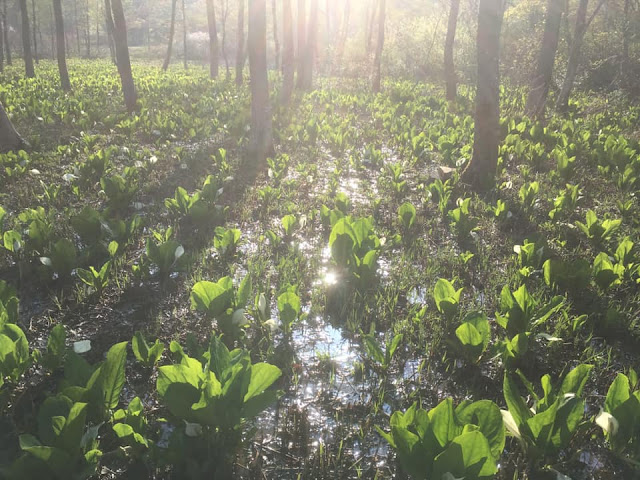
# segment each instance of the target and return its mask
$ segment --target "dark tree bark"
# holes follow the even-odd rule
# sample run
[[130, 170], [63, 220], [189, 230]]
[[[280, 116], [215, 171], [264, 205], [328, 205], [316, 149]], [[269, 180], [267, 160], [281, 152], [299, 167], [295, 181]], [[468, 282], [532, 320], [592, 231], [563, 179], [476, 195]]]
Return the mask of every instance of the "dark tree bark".
[[265, 161], [267, 156], [273, 151], [272, 128], [272, 117], [269, 101], [266, 50], [266, 0], [249, 0], [248, 48], [250, 75], [252, 120], [251, 125], [251, 151], [256, 165], [261, 166]]
[[548, 0], [546, 10], [545, 25], [542, 42], [537, 64], [536, 72], [532, 80], [527, 100], [526, 109], [527, 113], [531, 118], [541, 120], [544, 116], [546, 101], [551, 84], [553, 71], [559, 38], [559, 34], [563, 11], [562, 0]]
[[6, 64], [11, 67], [12, 63], [11, 46], [9, 41], [7, 21], [7, 0], [2, 0], [3, 2], [2, 20], [3, 28], [4, 45], [6, 53]]
[[31, 0], [32, 20], [32, 37], [34, 50], [34, 54], [35, 64], [39, 64], [38, 48], [37, 41], [37, 18], [35, 4], [35, 0]]
[[590, 24], [604, 3], [604, 0], [600, 0], [588, 21], [587, 18], [588, 0], [580, 0], [577, 11], [575, 28], [570, 48], [566, 74], [563, 83], [557, 102], [556, 106], [559, 111], [565, 113], [568, 108], [568, 103], [580, 63], [581, 54], [581, 50], [586, 32]]
[[185, 69], [189, 68], [188, 67], [188, 53], [187, 32], [186, 19], [185, 4], [185, 0], [181, 0], [181, 5], [183, 25], [183, 64]]
[[15, 129], [2, 104], [0, 102], [0, 153], [17, 150], [26, 146], [27, 144]]
[[126, 22], [121, 0], [112, 0], [112, 9], [114, 28], [115, 26], [114, 36], [118, 71], [121, 78], [122, 87], [125, 100], [126, 107], [129, 112], [133, 112], [137, 110], [137, 96], [134, 82], [132, 74], [131, 65], [128, 46]]
[[111, 58], [113, 63], [117, 64], [115, 44], [114, 34], [115, 28], [112, 17], [111, 12], [111, 4], [110, 0], [104, 0], [105, 6], [105, 15], [106, 23], [107, 39], [110, 51]]
[[464, 171], [462, 176], [464, 180], [478, 190], [486, 190], [494, 184], [497, 165], [500, 134], [499, 121], [499, 90], [500, 82], [499, 65], [500, 35], [503, 17], [503, 7], [502, 0], [480, 0], [478, 19], [477, 42], [477, 89], [476, 94], [474, 144], [471, 162]]
[[311, 0], [307, 31], [307, 37], [303, 57], [303, 73], [300, 84], [300, 88], [303, 90], [311, 90], [313, 83], [313, 73], [316, 56], [316, 52], [318, 25], [318, 0]]
[[373, 78], [372, 87], [374, 93], [379, 93], [381, 88], [381, 59], [383, 50], [385, 34], [385, 24], [386, 4], [386, 0], [380, 0], [379, 7], [379, 13], [378, 36], [374, 60]]
[[277, 12], [276, 4], [276, 0], [272, 0], [272, 6], [273, 28], [273, 32], [275, 55], [275, 65], [276, 71], [280, 71], [280, 46], [278, 33]]
[[[0, 73], [4, 72], [4, 22], [3, 22], [0, 17]], [[0, 11], [0, 15], [1, 17], [1, 13]]]
[[56, 29], [56, 45], [57, 59], [62, 89], [66, 91], [71, 91], [71, 86], [68, 73], [66, 61], [65, 42], [65, 36], [63, 14], [61, 0], [53, 0], [53, 6]]
[[23, 52], [25, 64], [26, 76], [29, 78], [35, 78], [35, 73], [31, 48], [30, 30], [28, 13], [26, 0], [19, 0], [22, 24], [22, 32]]
[[453, 102], [457, 96], [457, 79], [454, 61], [454, 46], [457, 26], [457, 22], [459, 11], [459, 6], [460, 0], [451, 0], [450, 11], [448, 21], [448, 25], [445, 43], [444, 58], [444, 65], [446, 88], [446, 96], [447, 100]]
[[244, 43], [245, 36], [244, 29], [244, 20], [245, 14], [244, 10], [245, 0], [238, 0], [238, 18], [237, 39], [238, 47], [237, 45], [236, 64], [236, 71], [235, 82], [237, 86], [243, 85], [243, 73], [245, 60]]
[[173, 45], [173, 41], [175, 33], [175, 25], [177, 5], [177, 0], [172, 0], [172, 9], [169, 36], [167, 51], [164, 62], [162, 68], [165, 72], [168, 68], [171, 60]]
[[296, 60], [297, 76], [296, 87], [301, 88], [303, 84], [304, 70], [305, 66], [306, 42], [306, 0], [298, 0], [297, 17], [297, 52]]
[[282, 62], [283, 76], [283, 86], [281, 100], [284, 105], [290, 101], [294, 85], [295, 64], [294, 53], [293, 21], [291, 7], [291, 0], [283, 0], [283, 9], [282, 13], [283, 19], [283, 37], [284, 46]]
[[218, 40], [216, 22], [214, 0], [206, 0], [209, 37], [209, 52], [210, 74], [210, 78], [217, 78], [219, 71], [218, 62]]

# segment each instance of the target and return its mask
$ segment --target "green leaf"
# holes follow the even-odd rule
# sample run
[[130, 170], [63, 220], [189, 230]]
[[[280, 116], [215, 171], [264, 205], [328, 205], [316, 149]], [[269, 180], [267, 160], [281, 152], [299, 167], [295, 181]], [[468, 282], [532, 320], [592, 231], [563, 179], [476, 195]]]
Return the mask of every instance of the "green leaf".
[[216, 283], [208, 281], [202, 281], [198, 282], [193, 286], [191, 294], [191, 300], [192, 308], [206, 312], [210, 316], [215, 317], [220, 315], [226, 311], [231, 305], [233, 297], [233, 287], [232, 280], [228, 277], [224, 277]]
[[107, 353], [105, 361], [100, 368], [99, 378], [94, 386], [99, 392], [103, 402], [102, 407], [105, 412], [116, 408], [119, 402], [120, 394], [125, 382], [125, 368], [128, 342], [125, 341], [112, 346]]
[[248, 388], [243, 400], [246, 402], [252, 398], [262, 393], [274, 383], [281, 375], [281, 370], [277, 367], [273, 365], [265, 363], [258, 363], [251, 366], [251, 374]]
[[63, 450], [73, 456], [81, 450], [81, 442], [84, 432], [87, 409], [87, 403], [75, 403], [72, 407], [67, 418], [64, 428], [55, 443], [54, 446]]
[[487, 440], [480, 431], [469, 431], [457, 437], [448, 446], [445, 451], [436, 457], [434, 462], [432, 478], [437, 479], [445, 478], [445, 474], [449, 473], [453, 474], [455, 478], [468, 478], [487, 479], [492, 478], [497, 471], [497, 467]]

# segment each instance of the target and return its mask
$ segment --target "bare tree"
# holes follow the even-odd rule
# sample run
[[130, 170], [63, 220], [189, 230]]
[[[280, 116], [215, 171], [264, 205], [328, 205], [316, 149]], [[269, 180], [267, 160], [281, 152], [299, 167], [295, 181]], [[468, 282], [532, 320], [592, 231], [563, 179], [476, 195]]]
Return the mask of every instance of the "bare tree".
[[0, 102], [0, 153], [3, 153], [19, 149], [27, 145], [23, 139], [15, 129], [2, 104]]
[[374, 58], [373, 78], [372, 87], [374, 93], [380, 92], [381, 86], [381, 59], [383, 50], [385, 35], [384, 31], [385, 27], [386, 0], [380, 0], [379, 5], [379, 12], [378, 35], [377, 43]]
[[163, 65], [163, 69], [165, 72], [168, 68], [171, 60], [173, 45], [173, 41], [175, 33], [175, 25], [177, 4], [177, 0], [172, 0], [172, 9], [169, 36], [167, 51]]
[[221, 0], [222, 14], [221, 26], [222, 32], [222, 54], [224, 59], [226, 71], [226, 76], [228, 80], [230, 73], [229, 62], [226, 49], [226, 24], [229, 10], [228, 5], [228, 0]]
[[448, 25], [445, 43], [444, 58], [444, 64], [446, 88], [446, 97], [448, 101], [455, 101], [457, 94], [457, 79], [454, 61], [454, 47], [458, 16], [459, 12], [459, 6], [460, 0], [451, 0], [450, 12], [448, 20]]
[[543, 119], [547, 97], [550, 88], [559, 38], [559, 33], [563, 11], [562, 0], [548, 0], [546, 10], [545, 25], [541, 48], [539, 54], [536, 71], [531, 83], [526, 106], [527, 113], [531, 118], [538, 119]]
[[316, 56], [317, 35], [318, 27], [318, 0], [311, 0], [307, 31], [307, 38], [303, 52], [303, 67], [302, 76], [299, 80], [299, 88], [305, 90], [309, 90], [312, 88], [313, 80], [313, 72]]
[[301, 88], [303, 83], [305, 63], [304, 57], [306, 52], [306, 7], [305, 0], [298, 0], [297, 17], [297, 53], [296, 57], [297, 77], [296, 87]]
[[292, 17], [291, 0], [283, 0], [283, 9], [282, 13], [283, 21], [283, 39], [284, 45], [282, 62], [283, 76], [283, 86], [281, 99], [282, 103], [287, 104], [290, 100], [294, 85], [295, 66], [294, 51], [293, 19]]
[[22, 34], [23, 52], [25, 64], [26, 75], [29, 79], [35, 77], [35, 73], [31, 48], [29, 20], [26, 0], [19, 0], [22, 24]]
[[183, 25], [183, 64], [185, 69], [189, 68], [188, 67], [188, 56], [187, 29], [186, 22], [185, 1], [181, 0], [181, 5]]
[[500, 137], [499, 120], [499, 98], [500, 82], [499, 65], [500, 35], [503, 17], [503, 0], [480, 0], [479, 7], [477, 37], [477, 84], [475, 114], [475, 126], [473, 152], [471, 161], [463, 173], [462, 178], [478, 190], [485, 190], [493, 186], [497, 166], [499, 141]]
[[244, 10], [245, 0], [238, 0], [238, 17], [237, 40], [236, 68], [236, 74], [235, 81], [238, 86], [242, 85], [243, 81], [243, 72], [245, 60], [244, 43], [245, 34], [244, 33], [244, 20], [245, 14]]
[[110, 15], [113, 14], [113, 21], [115, 29], [114, 34], [118, 72], [121, 78], [122, 87], [125, 100], [126, 107], [129, 112], [133, 112], [137, 110], [137, 96], [134, 82], [132, 74], [131, 65], [128, 46], [126, 22], [121, 0], [112, 0]]
[[4, 42], [4, 46], [6, 50], [6, 62], [9, 67], [12, 63], [11, 46], [9, 41], [7, 19], [7, 0], [2, 0], [3, 4], [2, 14], [3, 34]]
[[273, 32], [275, 55], [275, 67], [278, 72], [280, 69], [280, 46], [278, 34], [277, 11], [276, 4], [276, 0], [272, 0], [272, 8], [273, 28]]
[[60, 76], [61, 85], [64, 91], [71, 91], [71, 84], [69, 78], [66, 61], [65, 38], [63, 14], [61, 0], [53, 0], [53, 6], [56, 29], [56, 47], [58, 67]]
[[108, 43], [112, 60], [114, 64], [117, 64], [116, 56], [115, 41], [114, 35], [115, 29], [111, 12], [111, 4], [110, 0], [104, 0], [105, 10], [105, 14], [107, 37]]
[[269, 98], [266, 51], [266, 0], [249, 0], [248, 49], [250, 74], [252, 119], [251, 124], [251, 151], [257, 165], [261, 165], [273, 150], [272, 127], [272, 117]]
[[34, 51], [34, 57], [36, 64], [39, 64], [38, 48], [37, 39], [37, 18], [35, 0], [31, 0], [32, 20], [32, 36]]
[[210, 78], [216, 78], [219, 72], [218, 63], [218, 40], [216, 22], [214, 0], [206, 0], [207, 14], [209, 34], [209, 52], [210, 74]]
[[588, 0], [580, 0], [576, 14], [576, 20], [574, 32], [570, 47], [569, 56], [567, 64], [567, 70], [560, 93], [557, 100], [556, 107], [560, 112], [565, 112], [568, 108], [568, 103], [575, 80], [580, 62], [582, 45], [586, 31], [606, 0], [600, 0], [597, 5], [591, 16], [587, 19]]

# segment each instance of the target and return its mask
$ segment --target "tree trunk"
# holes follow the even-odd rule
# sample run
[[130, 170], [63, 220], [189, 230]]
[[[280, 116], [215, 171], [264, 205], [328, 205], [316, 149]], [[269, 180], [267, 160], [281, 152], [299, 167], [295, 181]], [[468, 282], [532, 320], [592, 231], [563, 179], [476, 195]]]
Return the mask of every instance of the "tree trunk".
[[266, 50], [266, 0], [249, 0], [248, 47], [250, 75], [252, 120], [251, 125], [251, 151], [256, 165], [260, 166], [265, 162], [266, 158], [273, 150], [271, 109], [269, 102]]
[[6, 62], [8, 66], [12, 66], [12, 61], [11, 48], [9, 40], [8, 32], [7, 19], [7, 0], [3, 0], [3, 7], [2, 18], [3, 28], [4, 46], [6, 50]]
[[105, 4], [105, 15], [106, 23], [107, 39], [110, 51], [111, 58], [113, 63], [117, 64], [116, 54], [115, 43], [114, 37], [115, 27], [113, 23], [113, 19], [111, 13], [111, 5], [110, 0], [104, 0]]
[[581, 47], [586, 27], [586, 17], [589, 0], [580, 0], [577, 11], [575, 29], [573, 39], [571, 43], [567, 66], [567, 71], [565, 76], [560, 94], [557, 101], [557, 109], [561, 112], [566, 112], [568, 108], [568, 102], [578, 68]]
[[56, 28], [56, 47], [58, 67], [61, 81], [61, 85], [64, 91], [71, 91], [71, 86], [66, 63], [65, 40], [65, 36], [63, 14], [61, 0], [53, 0], [53, 5]]
[[297, 19], [297, 56], [296, 60], [297, 74], [296, 88], [302, 88], [304, 75], [306, 47], [306, 9], [305, 0], [298, 0]]
[[121, 0], [112, 0], [112, 10], [114, 27], [115, 27], [114, 36], [118, 71], [121, 78], [122, 87], [125, 100], [126, 107], [129, 112], [133, 112], [137, 110], [137, 96], [131, 68], [127, 37], [127, 27]]
[[280, 46], [278, 34], [277, 11], [276, 4], [276, 0], [272, 0], [272, 6], [273, 28], [273, 32], [275, 55], [275, 67], [276, 71], [280, 71]]
[[39, 64], [38, 50], [37, 43], [37, 19], [35, 5], [35, 0], [31, 0], [32, 20], [32, 36], [34, 51], [34, 57], [36, 64]]
[[74, 0], [74, 21], [76, 40], [76, 44], [78, 56], [82, 55], [81, 54], [80, 34], [79, 29], [79, 24], [78, 9], [77, 0]]
[[622, 56], [620, 64], [620, 71], [624, 74], [629, 63], [629, 46], [631, 34], [631, 25], [629, 15], [630, 14], [631, 0], [624, 0], [624, 17], [623, 36], [622, 40], [623, 44], [622, 52]]
[[[4, 23], [0, 17], [0, 72], [0, 73], [4, 72]], [[0, 12], [0, 16], [2, 15], [2, 12]]]
[[226, 49], [226, 23], [228, 15], [228, 0], [221, 0], [221, 4], [223, 8], [223, 12], [221, 24], [222, 32], [222, 54], [224, 59], [226, 72], [226, 76], [227, 80], [230, 76], [229, 62]]
[[169, 36], [167, 51], [164, 62], [162, 68], [165, 72], [168, 68], [171, 60], [173, 44], [173, 41], [175, 33], [175, 25], [177, 4], [177, 0], [172, 0], [172, 9]]
[[235, 82], [238, 87], [243, 84], [243, 72], [245, 59], [244, 54], [244, 40], [245, 36], [244, 29], [244, 20], [245, 14], [244, 10], [245, 0], [238, 0], [238, 17], [237, 40], [238, 43], [236, 56], [236, 73]]
[[303, 58], [303, 72], [302, 81], [300, 88], [304, 90], [311, 90], [313, 83], [313, 72], [316, 55], [316, 51], [318, 24], [318, 0], [311, 0], [310, 8], [307, 31], [307, 38]]
[[283, 37], [284, 46], [282, 62], [283, 76], [283, 85], [281, 101], [284, 105], [290, 101], [294, 85], [295, 64], [294, 53], [293, 23], [291, 7], [291, 0], [283, 0], [283, 9], [282, 13], [283, 19]]
[[209, 52], [210, 76], [212, 79], [217, 77], [219, 72], [218, 62], [218, 41], [216, 23], [214, 0], [206, 0], [207, 14], [209, 34]]
[[444, 64], [446, 87], [446, 97], [449, 102], [454, 102], [457, 96], [457, 79], [454, 61], [454, 47], [458, 16], [459, 12], [459, 6], [460, 0], [451, 0], [450, 12], [448, 20], [448, 25], [445, 44], [444, 57]]
[[479, 190], [486, 190], [493, 185], [497, 166], [499, 142], [500, 138], [499, 117], [499, 91], [500, 83], [499, 64], [500, 34], [503, 17], [503, 5], [502, 0], [480, 0], [478, 19], [477, 42], [477, 87], [476, 96], [474, 141], [472, 158], [470, 163], [463, 173], [463, 179]]
[[96, 53], [96, 57], [98, 57], [99, 59], [100, 53], [100, 33], [99, 26], [100, 24], [99, 19], [100, 7], [99, 9], [100, 4], [100, 0], [96, 0], [96, 47], [95, 49]]
[[559, 38], [559, 33], [561, 22], [563, 9], [561, 0], [548, 0], [547, 3], [544, 34], [538, 60], [536, 72], [532, 80], [527, 100], [526, 109], [528, 115], [534, 119], [541, 120], [544, 116], [545, 107], [546, 101], [551, 84], [555, 59]]
[[181, 5], [183, 25], [183, 63], [185, 70], [188, 68], [188, 55], [187, 32], [186, 20], [185, 5], [185, 0], [181, 0]]
[[86, 5], [85, 12], [85, 30], [86, 48], [86, 52], [87, 58], [91, 58], [91, 46], [90, 31], [91, 29], [89, 13], [89, 0], [86, 0], [85, 7]]
[[368, 59], [370, 58], [372, 41], [374, 26], [376, 15], [376, 11], [379, 0], [370, 0], [370, 6], [367, 13], [368, 17], [364, 20], [367, 22], [365, 36], [366, 34], [366, 39], [365, 46], [366, 50], [365, 53]]
[[344, 51], [349, 30], [350, 10], [350, 0], [345, 0], [345, 7], [341, 29], [340, 37], [338, 43], [335, 59], [333, 67], [341, 67], [342, 59], [344, 55]]
[[26, 76], [29, 78], [35, 78], [35, 73], [31, 48], [31, 39], [29, 21], [26, 0], [19, 0], [22, 24], [22, 32], [23, 52], [25, 64]]
[[3, 106], [0, 102], [0, 153], [4, 153], [10, 151], [17, 150], [25, 146], [26, 142], [22, 138], [16, 131]]
[[380, 0], [379, 11], [379, 15], [378, 36], [374, 60], [373, 82], [372, 88], [374, 93], [379, 93], [381, 88], [381, 59], [384, 45], [386, 4], [386, 0]]

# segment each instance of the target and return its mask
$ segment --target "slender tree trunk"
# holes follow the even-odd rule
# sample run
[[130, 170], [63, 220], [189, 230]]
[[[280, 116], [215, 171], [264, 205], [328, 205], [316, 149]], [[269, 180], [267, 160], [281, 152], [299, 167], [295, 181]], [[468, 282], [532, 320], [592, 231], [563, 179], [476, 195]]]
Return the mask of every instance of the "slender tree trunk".
[[64, 91], [71, 91], [71, 86], [68, 73], [66, 61], [65, 42], [65, 36], [63, 14], [61, 0], [53, 0], [53, 5], [56, 28], [56, 46], [58, 67], [60, 76], [61, 85]]
[[51, 58], [54, 59], [56, 58], [56, 41], [55, 18], [54, 12], [53, 5], [50, 5], [50, 18], [51, 50]]
[[379, 93], [381, 88], [381, 59], [383, 50], [385, 34], [385, 24], [386, 4], [386, 0], [380, 0], [379, 11], [379, 15], [378, 36], [374, 60], [373, 77], [372, 88], [374, 93]]
[[209, 52], [210, 74], [210, 78], [217, 78], [219, 71], [218, 62], [219, 64], [218, 55], [218, 40], [216, 22], [214, 0], [206, 0], [209, 35]]
[[311, 90], [313, 83], [313, 73], [316, 56], [316, 52], [318, 25], [318, 0], [311, 0], [310, 8], [307, 31], [307, 39], [304, 52], [303, 61], [303, 67], [304, 65], [301, 87], [304, 90]]
[[366, 31], [366, 54], [367, 58], [370, 58], [372, 41], [377, 8], [379, 0], [371, 0], [371, 7], [368, 11], [369, 15], [366, 20], [367, 24]]
[[622, 40], [623, 42], [621, 68], [621, 73], [624, 73], [629, 62], [629, 46], [631, 34], [631, 25], [629, 16], [630, 12], [631, 4], [631, 0], [624, 0], [624, 17], [623, 36]]
[[226, 71], [226, 79], [230, 78], [230, 71], [229, 62], [226, 49], [226, 25], [228, 14], [228, 0], [221, 0], [221, 4], [223, 12], [221, 25], [222, 31], [222, 54], [224, 59]]
[[107, 40], [109, 47], [111, 58], [113, 63], [117, 64], [116, 56], [115, 41], [114, 36], [115, 28], [111, 12], [111, 5], [110, 0], [104, 0], [105, 14], [106, 24]]
[[173, 46], [173, 42], [175, 33], [175, 25], [177, 5], [177, 0], [172, 0], [172, 9], [169, 36], [167, 51], [164, 62], [162, 68], [165, 72], [167, 70], [170, 64], [171, 60]]
[[99, 19], [100, 17], [100, 0], [96, 0], [96, 53], [96, 57], [100, 57], [100, 27], [99, 29], [100, 23]]
[[298, 0], [297, 19], [297, 56], [296, 60], [297, 74], [296, 88], [302, 88], [304, 80], [304, 75], [306, 48], [306, 7], [305, 0]]
[[532, 118], [541, 120], [544, 116], [546, 101], [551, 84], [555, 59], [559, 38], [559, 33], [561, 22], [563, 9], [561, 0], [548, 0], [546, 11], [545, 26], [542, 43], [538, 59], [537, 68], [531, 84], [526, 107], [527, 114]]
[[283, 9], [282, 13], [283, 19], [283, 39], [284, 45], [282, 61], [283, 77], [283, 85], [281, 101], [286, 104], [290, 101], [294, 85], [295, 64], [294, 53], [294, 45], [293, 22], [291, 4], [291, 0], [283, 0]]
[[341, 67], [347, 36], [348, 38], [350, 15], [350, 0], [346, 0], [341, 29], [340, 37], [338, 43], [335, 61], [333, 67]]
[[[4, 72], [4, 23], [0, 18], [0, 73]], [[0, 14], [1, 16], [1, 11]]]
[[275, 55], [275, 65], [276, 71], [280, 71], [280, 46], [278, 33], [277, 12], [276, 4], [276, 0], [272, 0], [272, 6], [273, 28], [273, 32]]
[[35, 78], [35, 73], [31, 48], [30, 29], [26, 0], [19, 0], [22, 23], [22, 37], [26, 76], [29, 78]]
[[185, 70], [188, 68], [188, 55], [187, 32], [186, 18], [185, 7], [185, 1], [181, 0], [181, 5], [183, 25], [183, 63]]
[[34, 50], [34, 54], [35, 64], [39, 64], [38, 48], [37, 43], [37, 19], [35, 5], [35, 0], [31, 0], [32, 20], [32, 37]]
[[244, 10], [245, 0], [238, 0], [238, 18], [237, 39], [236, 70], [235, 84], [239, 86], [243, 84], [243, 72], [245, 59], [244, 44], [245, 35], [244, 30], [244, 20], [245, 14]]
[[112, 0], [112, 9], [114, 28], [115, 26], [114, 34], [116, 53], [118, 71], [121, 78], [122, 87], [125, 100], [126, 107], [129, 112], [133, 112], [137, 110], [137, 96], [131, 68], [127, 37], [127, 27], [121, 0]]
[[477, 85], [475, 115], [475, 126], [473, 152], [471, 162], [463, 173], [463, 179], [479, 190], [486, 190], [494, 184], [498, 157], [498, 149], [500, 137], [499, 118], [499, 93], [500, 81], [499, 66], [500, 34], [503, 17], [503, 0], [480, 0], [478, 19], [477, 42]]
[[86, 46], [86, 50], [87, 58], [91, 58], [91, 46], [90, 31], [91, 29], [89, 13], [89, 0], [86, 0], [85, 7], [85, 32]]
[[445, 44], [444, 59], [444, 64], [446, 87], [446, 96], [447, 100], [453, 102], [457, 96], [457, 79], [454, 61], [454, 47], [458, 16], [459, 12], [459, 6], [460, 0], [451, 0], [450, 10]]
[[0, 102], [0, 153], [4, 153], [10, 151], [17, 150], [27, 145], [21, 136], [17, 133], [2, 104]]
[[252, 120], [251, 125], [251, 149], [257, 166], [261, 166], [265, 161], [267, 156], [273, 151], [272, 128], [272, 117], [269, 101], [269, 95], [266, 52], [266, 0], [249, 0], [248, 46], [250, 75]]
[[9, 41], [7, 19], [7, 0], [3, 0], [3, 13], [2, 18], [3, 28], [4, 44], [6, 51], [6, 62], [9, 67], [12, 63], [11, 46]]
[[80, 38], [79, 23], [78, 6], [77, 1], [79, 0], [74, 0], [74, 23], [76, 39], [76, 40], [77, 53], [79, 57], [81, 54], [81, 47]]

